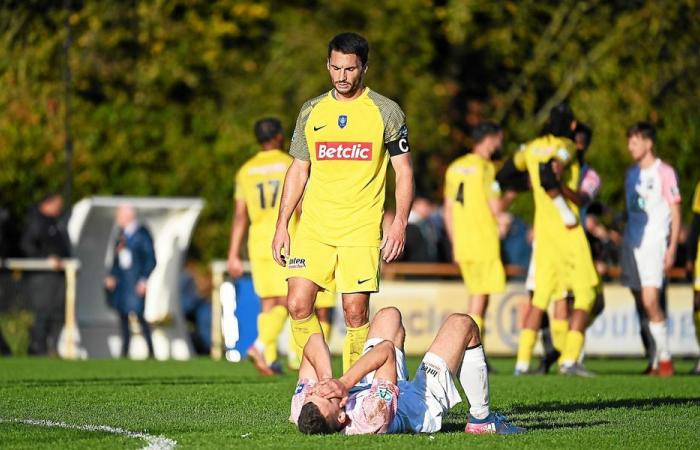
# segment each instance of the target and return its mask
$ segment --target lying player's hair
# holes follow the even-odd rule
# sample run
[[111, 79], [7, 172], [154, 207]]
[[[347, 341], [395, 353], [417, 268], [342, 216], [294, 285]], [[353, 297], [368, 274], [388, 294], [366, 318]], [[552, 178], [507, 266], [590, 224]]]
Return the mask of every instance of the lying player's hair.
[[306, 434], [329, 434], [334, 432], [334, 430], [320, 411], [317, 405], [311, 402], [308, 402], [302, 406], [297, 422], [299, 431]]
[[592, 139], [592, 135], [593, 133], [591, 128], [585, 123], [579, 122], [576, 127], [575, 131], [575, 135], [582, 134], [584, 135], [585, 145], [584, 149], [588, 148]]
[[367, 40], [362, 36], [356, 33], [351, 32], [347, 32], [336, 35], [328, 44], [328, 57], [330, 60], [331, 52], [334, 51], [338, 51], [344, 54], [354, 54], [359, 57], [363, 67], [367, 64], [369, 52], [369, 45]]
[[638, 122], [633, 125], [627, 130], [627, 138], [637, 135], [655, 142], [656, 131], [654, 127], [651, 123], [647, 122]]
[[257, 121], [254, 126], [254, 132], [257, 140], [261, 145], [269, 141], [278, 135], [283, 134], [283, 128], [280, 119], [268, 117]]
[[571, 125], [574, 120], [574, 115], [568, 103], [562, 102], [551, 109], [549, 117], [540, 134], [542, 136], [548, 135], [550, 134], [558, 137], [573, 138], [573, 130], [571, 129]]
[[500, 134], [502, 130], [501, 126], [493, 122], [488, 121], [484, 121], [479, 123], [472, 129], [471, 136], [474, 144], [477, 144], [484, 140], [486, 137], [495, 135]]

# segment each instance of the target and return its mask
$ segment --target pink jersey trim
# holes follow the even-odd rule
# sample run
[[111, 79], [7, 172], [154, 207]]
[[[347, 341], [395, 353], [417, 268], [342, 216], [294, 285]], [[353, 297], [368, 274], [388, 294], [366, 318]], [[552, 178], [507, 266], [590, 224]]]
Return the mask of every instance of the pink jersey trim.
[[660, 160], [660, 163], [658, 167], [659, 175], [661, 180], [662, 192], [663, 198], [670, 204], [677, 204], [681, 203], [681, 198], [679, 189], [677, 176], [674, 169], [670, 165], [665, 162]]

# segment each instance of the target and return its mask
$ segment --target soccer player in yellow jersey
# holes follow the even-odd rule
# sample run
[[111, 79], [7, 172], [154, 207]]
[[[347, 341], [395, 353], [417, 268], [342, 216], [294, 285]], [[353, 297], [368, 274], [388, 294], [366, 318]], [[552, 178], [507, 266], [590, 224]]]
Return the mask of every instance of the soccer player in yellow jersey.
[[564, 103], [553, 108], [547, 123], [539, 137], [526, 145], [514, 158], [515, 168], [528, 171], [535, 203], [534, 235], [535, 288], [532, 305], [527, 315], [524, 328], [521, 332], [515, 374], [528, 373], [532, 352], [543, 316], [552, 298], [567, 289], [572, 291], [575, 299], [574, 306], [560, 362], [560, 372], [567, 374], [588, 374], [577, 362], [584, 343], [584, 334], [590, 312], [595, 300], [594, 286], [597, 282], [597, 275], [591, 258], [590, 249], [583, 229], [577, 219], [578, 207], [562, 195], [561, 184], [566, 184], [572, 189], [577, 189], [579, 168], [572, 139], [576, 123], [570, 108]]
[[[688, 251], [688, 268], [691, 273], [694, 273], [694, 301], [693, 314], [696, 336], [699, 347], [700, 345], [700, 249], [698, 246], [698, 239], [700, 236], [700, 181], [696, 186], [692, 204], [693, 216], [687, 245]], [[695, 367], [691, 370], [691, 374], [696, 375], [700, 375], [700, 359]]]
[[490, 122], [484, 122], [477, 125], [472, 132], [474, 146], [471, 152], [455, 160], [447, 169], [444, 194], [444, 215], [447, 232], [453, 245], [453, 259], [459, 264], [462, 275], [470, 294], [470, 302], [468, 313], [476, 323], [482, 335], [484, 334], [484, 319], [490, 295], [503, 292], [505, 288], [505, 274], [500, 255], [500, 243], [496, 217], [501, 210], [500, 198], [501, 192], [499, 185], [495, 178], [495, 168], [491, 160], [492, 155], [501, 148], [503, 139], [502, 127]]
[[[343, 346], [343, 367], [346, 371], [361, 354], [368, 331], [368, 308], [370, 293], [378, 291], [380, 254], [386, 263], [396, 260], [403, 253], [407, 220], [413, 193], [413, 175], [404, 113], [396, 103], [366, 87], [363, 80], [368, 66], [369, 45], [363, 37], [353, 33], [341, 33], [329, 42], [327, 66], [333, 86], [332, 90], [304, 103], [298, 117], [290, 151], [294, 159], [286, 175], [275, 236], [272, 242], [273, 256], [281, 266], [287, 266], [289, 311], [292, 318], [292, 331], [298, 346], [304, 347], [310, 335], [319, 332], [320, 327], [313, 308], [317, 291], [335, 291], [341, 293], [347, 334]], [[386, 172], [389, 159], [396, 173], [396, 216], [383, 241], [381, 227], [385, 196]], [[286, 228], [303, 193], [304, 199], [299, 227], [292, 241]]]

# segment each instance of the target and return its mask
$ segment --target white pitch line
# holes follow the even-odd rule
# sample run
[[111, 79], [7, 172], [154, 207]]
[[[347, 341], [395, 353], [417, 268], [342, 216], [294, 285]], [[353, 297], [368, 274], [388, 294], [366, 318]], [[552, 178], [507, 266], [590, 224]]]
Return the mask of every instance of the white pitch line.
[[102, 432], [125, 436], [131, 438], [144, 440], [147, 445], [141, 450], [171, 450], [175, 448], [177, 443], [176, 441], [162, 436], [156, 436], [141, 432], [135, 432], [121, 428], [102, 425], [93, 425], [89, 424], [83, 425], [79, 425], [47, 420], [27, 419], [8, 419], [0, 418], [0, 423], [19, 423], [27, 425], [57, 428], [71, 429], [94, 432]]

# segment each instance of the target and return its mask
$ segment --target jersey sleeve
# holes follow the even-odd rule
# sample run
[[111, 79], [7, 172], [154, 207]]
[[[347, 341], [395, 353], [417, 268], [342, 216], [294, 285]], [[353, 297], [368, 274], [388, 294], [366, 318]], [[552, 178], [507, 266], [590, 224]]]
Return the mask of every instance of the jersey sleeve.
[[243, 189], [243, 180], [242, 169], [237, 172], [235, 177], [234, 192], [234, 200], [238, 201], [240, 200], [244, 200], [245, 197]]
[[571, 162], [575, 160], [576, 149], [574, 142], [569, 139], [565, 138], [557, 138], [558, 142], [558, 145], [552, 157], [556, 159], [561, 162], [564, 166], [568, 166]]
[[698, 183], [695, 190], [692, 207], [692, 211], [695, 213], [700, 214], [700, 182], [698, 182]]
[[377, 93], [370, 91], [370, 97], [380, 110], [384, 125], [384, 143], [390, 155], [395, 156], [410, 152], [408, 140], [408, 131], [405, 115], [397, 103]]
[[[396, 414], [398, 406], [399, 388], [393, 383], [386, 380], [379, 379], [374, 381], [370, 389], [359, 392], [354, 400], [354, 404], [349, 413], [351, 420], [351, 425], [345, 428], [345, 434], [377, 434], [386, 433]], [[349, 400], [348, 405], [353, 404]], [[347, 406], [345, 411], [348, 412]]]
[[600, 177], [595, 170], [589, 167], [586, 171], [582, 181], [581, 182], [580, 191], [584, 193], [592, 200], [596, 197], [601, 185], [601, 181]]
[[316, 103], [314, 99], [304, 103], [297, 118], [295, 128], [292, 136], [289, 154], [295, 158], [304, 161], [310, 161], [310, 151], [306, 137], [305, 129], [310, 114]]
[[527, 170], [527, 161], [526, 157], [527, 147], [522, 145], [518, 151], [517, 151], [513, 157], [513, 164], [515, 168], [519, 171], [523, 172]]
[[659, 168], [661, 177], [662, 193], [665, 200], [670, 204], [677, 204], [681, 202], [680, 190], [679, 189], [677, 175], [672, 167], [664, 163]]
[[445, 174], [445, 180], [443, 192], [444, 199], [451, 199], [451, 196], [455, 189], [456, 179], [455, 171], [453, 169], [453, 165], [450, 165], [447, 170]]

